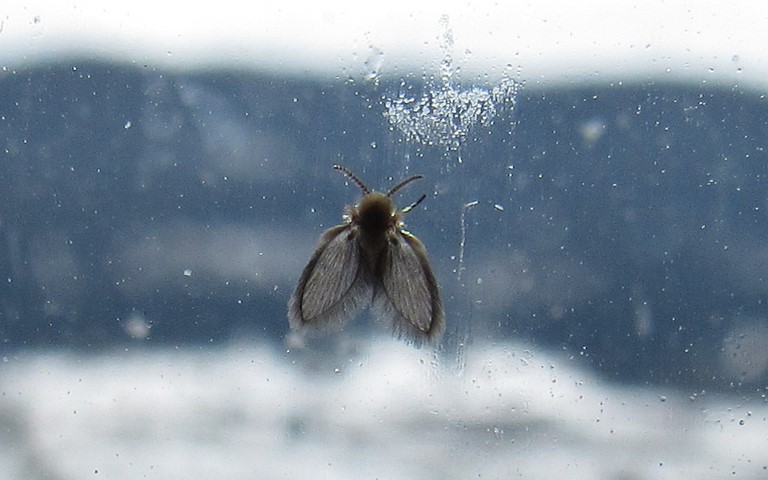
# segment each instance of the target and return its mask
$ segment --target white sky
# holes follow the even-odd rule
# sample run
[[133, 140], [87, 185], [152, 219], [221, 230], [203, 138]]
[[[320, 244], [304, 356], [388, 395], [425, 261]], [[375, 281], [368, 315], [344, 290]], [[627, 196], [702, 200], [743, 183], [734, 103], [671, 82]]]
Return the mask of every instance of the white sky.
[[339, 0], [316, 2], [289, 0], [277, 2], [245, 2], [241, 0], [219, 0], [215, 2], [79, 0], [75, 1], [47, 0], [35, 2], [12, 0], [0, 9], [0, 67], [11, 68], [41, 60], [65, 59], [69, 53], [175, 68], [220, 67], [283, 69], [321, 75], [363, 75], [365, 60], [380, 49], [383, 75], [434, 68], [441, 57], [440, 38], [445, 29], [440, 23], [441, 15], [448, 15], [455, 42], [455, 59], [465, 72], [497, 74], [510, 64], [530, 86], [571, 80], [617, 82], [637, 78], [683, 78], [698, 81], [750, 84], [759, 88], [768, 83], [768, 11], [759, 0], [729, 2], [661, 0], [626, 2], [613, 0], [555, 1], [437, 1], [391, 0], [379, 3]]

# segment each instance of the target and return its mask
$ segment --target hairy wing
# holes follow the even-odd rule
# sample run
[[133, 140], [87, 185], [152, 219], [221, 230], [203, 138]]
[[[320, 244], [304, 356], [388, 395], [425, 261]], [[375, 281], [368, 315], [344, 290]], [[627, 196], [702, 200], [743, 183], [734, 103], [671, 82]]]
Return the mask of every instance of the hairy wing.
[[444, 312], [436, 280], [429, 264], [424, 246], [416, 237], [405, 231], [399, 231], [391, 235], [379, 270], [381, 274], [381, 289], [377, 293], [375, 300], [375, 307], [380, 319], [389, 323], [396, 335], [407, 338], [417, 344], [433, 341], [444, 331]]
[[300, 330], [305, 326], [320, 329], [336, 324], [341, 325], [370, 302], [372, 286], [367, 268], [361, 260], [360, 250], [355, 231], [348, 225], [340, 225], [327, 230], [321, 238], [320, 244], [302, 274], [297, 287], [289, 302], [288, 318], [291, 329]]

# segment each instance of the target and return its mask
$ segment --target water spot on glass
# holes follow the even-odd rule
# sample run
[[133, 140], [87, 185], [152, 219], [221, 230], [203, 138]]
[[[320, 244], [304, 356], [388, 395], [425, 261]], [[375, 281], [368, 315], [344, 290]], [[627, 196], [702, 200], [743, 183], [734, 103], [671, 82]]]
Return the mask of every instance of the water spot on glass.
[[367, 57], [364, 62], [365, 72], [365, 78], [369, 81], [378, 82], [384, 61], [384, 54], [382, 50], [375, 46], [369, 44]]
[[146, 339], [149, 335], [151, 328], [151, 324], [141, 312], [133, 311], [123, 326], [124, 332], [129, 336], [136, 339]]
[[31, 21], [32, 28], [32, 32], [31, 37], [39, 37], [43, 35], [44, 31], [44, 26], [41, 17], [38, 15], [34, 15]]
[[587, 147], [593, 147], [600, 139], [604, 134], [606, 130], [606, 123], [600, 118], [593, 118], [579, 124], [577, 128], [582, 140]]
[[384, 97], [385, 115], [393, 129], [398, 131], [409, 141], [425, 145], [446, 147], [451, 150], [457, 150], [467, 139], [472, 129], [478, 126], [487, 127], [492, 126], [495, 118], [504, 110], [512, 110], [521, 84], [509, 76], [507, 71], [499, 83], [491, 88], [477, 86], [463, 87], [456, 79], [460, 72], [460, 68], [454, 65], [452, 52], [454, 43], [453, 33], [449, 26], [448, 16], [442, 16], [441, 22], [444, 32], [441, 38], [440, 46], [443, 51], [443, 57], [439, 67], [439, 79], [429, 76], [425, 78], [426, 85], [423, 93], [419, 98], [406, 93], [412, 91], [405, 82], [401, 82], [401, 90], [394, 98]]

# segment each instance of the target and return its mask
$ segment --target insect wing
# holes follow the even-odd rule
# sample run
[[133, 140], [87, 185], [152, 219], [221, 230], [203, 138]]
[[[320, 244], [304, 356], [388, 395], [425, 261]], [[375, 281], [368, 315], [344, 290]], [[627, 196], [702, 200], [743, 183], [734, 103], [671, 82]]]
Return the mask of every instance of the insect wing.
[[360, 253], [355, 231], [348, 225], [340, 225], [325, 232], [316, 251], [303, 272], [296, 289], [289, 302], [288, 316], [291, 329], [298, 330], [307, 327], [321, 329], [336, 324], [341, 325], [371, 301], [371, 282]]
[[444, 313], [436, 280], [427, 258], [425, 247], [416, 237], [405, 231], [399, 231], [391, 236], [381, 270], [382, 291], [378, 292], [375, 301], [375, 306], [381, 320], [389, 322], [396, 335], [407, 338], [418, 344], [435, 340], [444, 331]]

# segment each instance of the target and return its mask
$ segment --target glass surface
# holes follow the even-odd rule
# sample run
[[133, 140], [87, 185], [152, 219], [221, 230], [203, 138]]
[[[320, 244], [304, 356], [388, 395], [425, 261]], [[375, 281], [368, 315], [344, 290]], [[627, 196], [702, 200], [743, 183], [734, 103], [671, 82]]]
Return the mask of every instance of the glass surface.
[[[0, 125], [0, 469], [10, 478], [323, 478], [760, 479], [768, 475], [768, 319], [767, 252], [768, 111], [760, 69], [768, 60], [749, 40], [768, 20], [704, 5], [668, 6], [659, 24], [647, 23], [655, 4], [619, 8], [595, 1], [574, 15], [540, 6], [427, 7], [375, 16], [372, 9], [270, 7], [234, 14], [224, 5], [207, 20], [199, 10], [147, 14], [149, 7], [15, 7], [0, 23]], [[423, 175], [391, 196], [400, 209], [427, 197], [404, 216], [405, 228], [425, 244], [445, 308], [446, 332], [434, 345], [415, 346], [390, 334], [386, 319], [366, 308], [341, 327], [308, 336], [289, 330], [287, 303], [321, 236], [364, 194], [356, 183], [331, 167], [343, 164], [371, 189], [385, 192], [411, 174]]]

